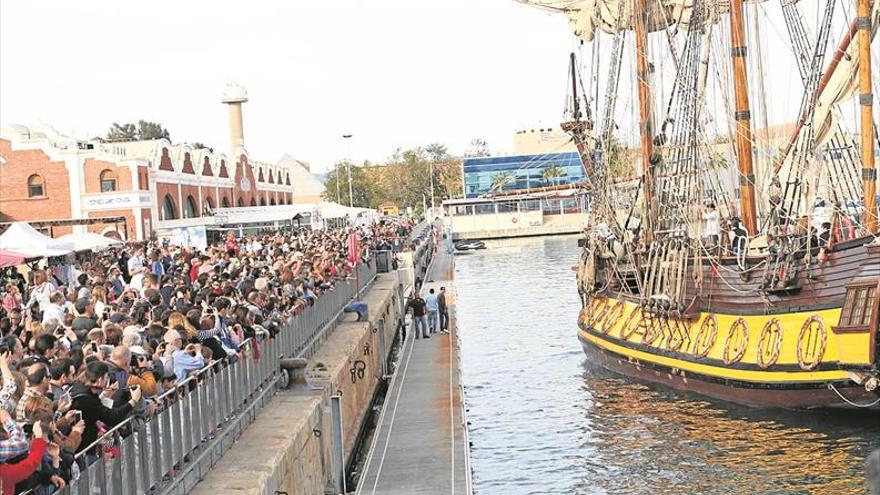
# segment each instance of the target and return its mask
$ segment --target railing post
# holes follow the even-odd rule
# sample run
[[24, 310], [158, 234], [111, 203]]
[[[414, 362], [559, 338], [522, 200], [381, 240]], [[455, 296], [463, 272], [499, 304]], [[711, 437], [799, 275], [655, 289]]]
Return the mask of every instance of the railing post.
[[345, 464], [343, 442], [343, 431], [341, 407], [342, 396], [338, 395], [332, 395], [331, 400], [332, 453], [332, 463], [334, 488], [337, 494], [342, 494], [346, 493], [345, 478]]
[[383, 318], [378, 321], [379, 337], [380, 356], [382, 371], [382, 379], [386, 378], [388, 374], [386, 353], [385, 330], [385, 318]]

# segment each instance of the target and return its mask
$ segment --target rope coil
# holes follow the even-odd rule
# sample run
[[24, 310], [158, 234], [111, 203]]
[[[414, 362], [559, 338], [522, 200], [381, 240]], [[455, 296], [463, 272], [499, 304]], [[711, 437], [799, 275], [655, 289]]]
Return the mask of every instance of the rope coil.
[[694, 340], [694, 347], [693, 352], [696, 358], [702, 359], [707, 356], [714, 345], [717, 338], [717, 319], [714, 314], [710, 314], [704, 318], [700, 328]]

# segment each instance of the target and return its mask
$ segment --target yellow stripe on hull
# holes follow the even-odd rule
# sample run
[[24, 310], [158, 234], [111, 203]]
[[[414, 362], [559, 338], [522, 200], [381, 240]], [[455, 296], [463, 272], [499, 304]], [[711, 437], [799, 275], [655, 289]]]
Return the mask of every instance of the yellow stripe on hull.
[[[579, 333], [582, 339], [600, 348], [630, 359], [721, 379], [778, 384], [817, 383], [848, 380], [847, 372], [837, 367], [865, 367], [870, 365], [870, 337], [869, 333], [837, 335], [830, 328], [838, 322], [840, 308], [817, 311], [766, 316], [744, 316], [703, 313], [696, 319], [685, 321], [644, 318], [637, 304], [605, 297], [591, 299], [581, 312]], [[715, 337], [710, 339], [713, 325]], [[760, 347], [763, 359], [758, 358]]]

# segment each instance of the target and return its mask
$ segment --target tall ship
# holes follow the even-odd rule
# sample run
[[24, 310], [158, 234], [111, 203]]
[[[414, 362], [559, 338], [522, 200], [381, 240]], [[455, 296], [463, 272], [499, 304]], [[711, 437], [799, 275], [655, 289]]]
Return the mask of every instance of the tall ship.
[[[566, 16], [579, 41], [566, 76], [571, 94], [562, 125], [575, 142], [584, 167], [592, 200], [577, 271], [577, 288], [582, 301], [577, 333], [588, 359], [623, 375], [750, 406], [800, 408], [857, 408], [880, 412], [880, 244], [876, 187], [878, 138], [875, 111], [880, 84], [878, 44], [872, 45], [880, 19], [880, 0], [517, 0]], [[771, 119], [792, 122], [768, 138]]]

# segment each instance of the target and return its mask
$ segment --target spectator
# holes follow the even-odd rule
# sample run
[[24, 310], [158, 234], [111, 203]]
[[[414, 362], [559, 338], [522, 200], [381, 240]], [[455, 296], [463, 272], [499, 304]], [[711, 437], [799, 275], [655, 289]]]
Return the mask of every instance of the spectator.
[[428, 326], [432, 334], [438, 332], [439, 300], [434, 288], [431, 288], [428, 295], [425, 299], [427, 310], [427, 316]]
[[407, 311], [412, 311], [412, 326], [416, 340], [422, 337], [428, 339], [429, 337], [427, 331], [426, 304], [425, 300], [417, 293], [408, 301], [406, 307]]
[[[2, 495], [15, 495], [15, 485], [19, 482], [26, 479], [32, 475], [41, 464], [47, 445], [43, 435], [41, 423], [38, 422], [33, 425], [33, 439], [30, 444], [27, 457], [22, 461], [15, 463], [0, 463], [0, 480], [2, 480]], [[4, 428], [7, 422], [12, 421], [8, 416], [7, 411], [0, 411], [0, 421], [4, 422]]]
[[201, 344], [187, 344], [184, 348], [184, 343], [180, 333], [176, 330], [172, 329], [167, 332], [164, 336], [164, 340], [166, 344], [165, 354], [162, 358], [166, 371], [169, 369], [169, 362], [171, 371], [178, 381], [183, 381], [188, 377], [190, 372], [198, 370], [204, 367], [205, 363], [201, 353]]
[[19, 401], [16, 408], [16, 421], [29, 423], [33, 422], [33, 415], [35, 411], [42, 409], [52, 409], [52, 402], [46, 395], [49, 389], [49, 372], [45, 364], [39, 363], [35, 363], [28, 367], [26, 372], [27, 382], [27, 387]]
[[109, 370], [107, 364], [100, 361], [91, 361], [86, 367], [81, 379], [71, 386], [72, 409], [81, 411], [85, 426], [80, 447], [77, 453], [89, 447], [98, 437], [97, 422], [102, 422], [106, 427], [111, 428], [125, 419], [141, 399], [141, 391], [137, 388], [130, 389], [130, 400], [116, 407], [111, 408], [104, 405], [101, 400], [102, 397], [110, 398], [116, 388], [108, 388], [108, 378]]

